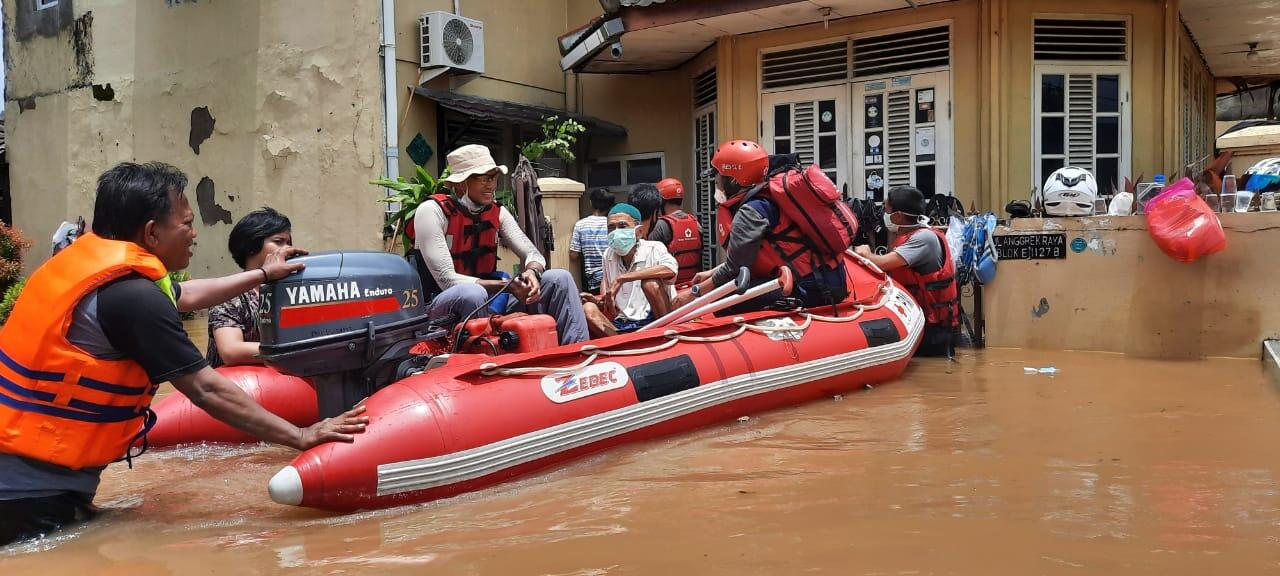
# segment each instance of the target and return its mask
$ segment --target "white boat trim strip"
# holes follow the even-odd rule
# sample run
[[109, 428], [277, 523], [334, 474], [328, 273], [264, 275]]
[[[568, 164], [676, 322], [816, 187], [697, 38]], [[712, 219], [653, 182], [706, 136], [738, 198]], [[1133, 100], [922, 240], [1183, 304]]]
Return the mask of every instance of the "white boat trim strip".
[[[379, 465], [377, 471], [377, 496], [384, 496], [427, 489], [483, 477], [519, 465], [539, 460], [561, 452], [591, 444], [695, 412], [755, 395], [901, 360], [912, 353], [923, 329], [925, 319], [920, 309], [912, 304], [888, 307], [907, 325], [907, 337], [894, 343], [742, 375], [702, 385], [661, 398], [643, 402], [473, 448], [445, 455]], [[886, 296], [886, 300], [896, 298], [910, 303], [910, 296], [895, 287]]]

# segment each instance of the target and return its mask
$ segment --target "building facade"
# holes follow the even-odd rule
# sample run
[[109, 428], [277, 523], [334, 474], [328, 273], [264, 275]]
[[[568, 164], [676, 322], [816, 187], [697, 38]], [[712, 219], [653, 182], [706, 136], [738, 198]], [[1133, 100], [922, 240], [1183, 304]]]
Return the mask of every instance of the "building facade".
[[[192, 274], [222, 273], [234, 268], [223, 246], [233, 221], [259, 205], [272, 205], [295, 218], [297, 242], [314, 249], [373, 249], [382, 246], [382, 192], [367, 182], [388, 173], [411, 174], [416, 162], [436, 173], [449, 149], [469, 142], [489, 145], [501, 163], [514, 164], [519, 144], [536, 136], [541, 118], [554, 114], [579, 119], [589, 130], [578, 142], [578, 162], [548, 168], [593, 185], [621, 191], [632, 184], [674, 175], [689, 184], [688, 206], [712, 229], [712, 189], [696, 176], [720, 140], [754, 137], [774, 152], [794, 152], [820, 165], [849, 196], [879, 197], [888, 186], [904, 184], [959, 197], [965, 205], [998, 210], [1010, 199], [1024, 198], [1058, 165], [1088, 166], [1103, 181], [1178, 171], [1211, 153], [1214, 88], [1225, 75], [1208, 64], [1232, 49], [1215, 27], [1194, 33], [1211, 0], [603, 0], [322, 0], [121, 2], [117, 0], [5, 0], [8, 128], [14, 222], [36, 239], [47, 238], [61, 221], [91, 215], [95, 177], [121, 160], [162, 160], [188, 171], [201, 234]], [[422, 66], [422, 15], [460, 15], [483, 24], [481, 72]], [[48, 242], [38, 242], [29, 261], [38, 264], [49, 251]], [[395, 53], [388, 80], [381, 55]], [[703, 255], [713, 263], [717, 252], [709, 245]]]
[[[965, 205], [998, 211], [1011, 199], [1028, 199], [1053, 170], [1068, 164], [1091, 169], [1107, 196], [1128, 177], [1181, 174], [1186, 167], [1203, 167], [1212, 150], [1214, 77], [1183, 16], [1200, 17], [1207, 10], [1196, 3], [1137, 0], [918, 0], [799, 2], [784, 0], [712, 3], [695, 0], [644, 1], [622, 0], [609, 12], [567, 33], [566, 68], [582, 73], [581, 85], [591, 88], [600, 76], [667, 76], [662, 83], [680, 85], [685, 102], [665, 109], [679, 118], [693, 163], [704, 165], [714, 142], [737, 138], [757, 139], [773, 153], [800, 153], [802, 160], [819, 164], [848, 196], [881, 199], [888, 187], [910, 184], [927, 193], [955, 194]], [[699, 185], [697, 206], [707, 221], [711, 219], [709, 182]], [[583, 98], [588, 109], [615, 97], [590, 89]], [[642, 152], [644, 146], [617, 151], [619, 155]]]

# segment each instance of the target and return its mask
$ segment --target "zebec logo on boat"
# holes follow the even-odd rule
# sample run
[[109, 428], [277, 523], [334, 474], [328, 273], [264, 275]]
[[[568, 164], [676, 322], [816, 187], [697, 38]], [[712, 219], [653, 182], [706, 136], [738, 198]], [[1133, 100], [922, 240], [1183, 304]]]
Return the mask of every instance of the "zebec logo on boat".
[[604, 362], [589, 366], [569, 375], [549, 375], [542, 378], [541, 387], [545, 395], [554, 402], [563, 403], [607, 391], [625, 387], [630, 382], [626, 368], [615, 362]]

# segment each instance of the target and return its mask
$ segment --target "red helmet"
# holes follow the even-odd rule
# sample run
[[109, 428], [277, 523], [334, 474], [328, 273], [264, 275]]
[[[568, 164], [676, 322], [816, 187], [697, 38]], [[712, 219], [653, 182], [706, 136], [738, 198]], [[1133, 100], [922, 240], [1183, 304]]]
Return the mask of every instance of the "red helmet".
[[668, 177], [658, 182], [656, 186], [661, 194], [664, 201], [680, 200], [682, 201], [684, 197], [684, 188], [682, 183], [676, 178]]
[[764, 181], [767, 173], [769, 162], [767, 152], [756, 142], [744, 140], [734, 140], [722, 144], [716, 151], [711, 160], [712, 167], [719, 173], [732, 179], [745, 188]]

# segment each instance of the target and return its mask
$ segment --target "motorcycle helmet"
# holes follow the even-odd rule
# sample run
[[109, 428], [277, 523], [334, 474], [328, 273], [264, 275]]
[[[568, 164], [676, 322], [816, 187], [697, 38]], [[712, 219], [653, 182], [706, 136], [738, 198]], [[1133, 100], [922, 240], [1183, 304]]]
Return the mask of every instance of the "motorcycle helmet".
[[1256, 193], [1280, 191], [1280, 158], [1270, 158], [1258, 162], [1247, 170], [1242, 178], [1241, 189]]
[[1079, 167], [1067, 166], [1054, 171], [1047, 179], [1041, 194], [1042, 205], [1045, 213], [1050, 216], [1090, 216], [1094, 209], [1094, 201], [1097, 196], [1097, 185], [1093, 176], [1089, 171]]

